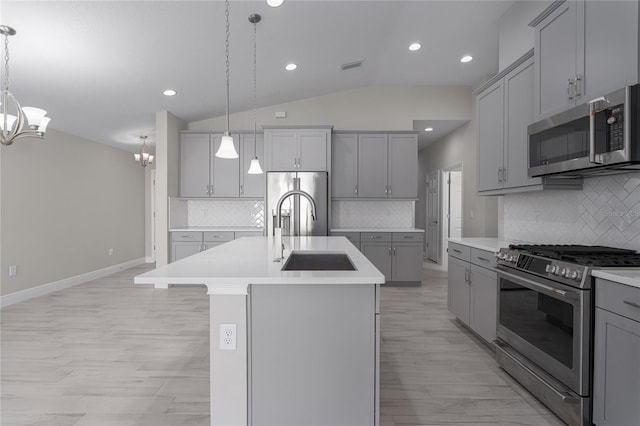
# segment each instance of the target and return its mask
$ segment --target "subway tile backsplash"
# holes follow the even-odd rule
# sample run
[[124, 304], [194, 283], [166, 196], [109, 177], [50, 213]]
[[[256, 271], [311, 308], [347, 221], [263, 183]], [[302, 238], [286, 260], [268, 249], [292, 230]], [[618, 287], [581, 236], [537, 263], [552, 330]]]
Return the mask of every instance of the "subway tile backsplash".
[[640, 250], [640, 172], [609, 176], [585, 178], [582, 191], [545, 191], [504, 195], [503, 232], [505, 238], [523, 240], [538, 243], [600, 245]]
[[414, 201], [390, 201], [386, 200], [374, 201], [345, 201], [333, 200], [332, 207], [332, 228], [377, 228], [400, 227], [413, 227], [415, 222], [415, 210]]
[[204, 226], [213, 227], [264, 227], [264, 202], [260, 200], [189, 200], [187, 203], [187, 224], [191, 227], [200, 227]]

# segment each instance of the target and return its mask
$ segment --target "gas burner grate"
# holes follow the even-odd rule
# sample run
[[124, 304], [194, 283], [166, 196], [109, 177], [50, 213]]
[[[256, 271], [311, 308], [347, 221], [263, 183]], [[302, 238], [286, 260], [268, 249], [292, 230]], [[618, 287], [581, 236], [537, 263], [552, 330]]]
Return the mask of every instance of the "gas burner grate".
[[510, 249], [530, 254], [557, 260], [560, 260], [586, 266], [607, 267], [629, 267], [640, 266], [640, 254], [632, 250], [600, 246], [564, 245], [510, 245]]

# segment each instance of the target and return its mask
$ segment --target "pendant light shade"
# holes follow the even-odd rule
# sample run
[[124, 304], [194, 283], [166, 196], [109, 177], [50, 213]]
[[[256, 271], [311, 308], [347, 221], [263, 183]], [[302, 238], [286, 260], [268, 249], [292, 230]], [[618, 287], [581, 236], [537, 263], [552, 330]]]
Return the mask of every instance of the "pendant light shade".
[[230, 26], [229, 21], [229, 0], [225, 0], [226, 31], [225, 49], [226, 61], [226, 111], [227, 129], [222, 138], [220, 146], [215, 156], [219, 158], [230, 159], [238, 158], [238, 154], [235, 148], [234, 143], [229, 131], [229, 82], [230, 72], [229, 49]]
[[249, 169], [247, 174], [263, 174], [263, 171], [260, 165], [260, 163], [257, 157], [255, 157], [251, 160]]
[[233, 138], [226, 132], [222, 137], [220, 145], [215, 155], [215, 156], [219, 158], [230, 159], [238, 158], [238, 154], [235, 148]]

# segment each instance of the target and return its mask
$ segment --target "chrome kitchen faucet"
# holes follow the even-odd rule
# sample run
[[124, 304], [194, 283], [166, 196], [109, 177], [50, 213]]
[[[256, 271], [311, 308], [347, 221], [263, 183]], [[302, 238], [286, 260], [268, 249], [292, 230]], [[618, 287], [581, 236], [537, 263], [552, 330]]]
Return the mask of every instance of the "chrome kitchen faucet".
[[274, 230], [275, 244], [279, 254], [273, 260], [279, 262], [284, 258], [284, 245], [282, 242], [282, 225], [281, 227], [282, 216], [281, 211], [283, 202], [292, 195], [300, 195], [306, 198], [311, 205], [311, 216], [312, 220], [316, 221], [317, 214], [316, 209], [316, 202], [310, 194], [304, 191], [294, 189], [283, 194], [278, 201], [276, 207], [276, 226]]

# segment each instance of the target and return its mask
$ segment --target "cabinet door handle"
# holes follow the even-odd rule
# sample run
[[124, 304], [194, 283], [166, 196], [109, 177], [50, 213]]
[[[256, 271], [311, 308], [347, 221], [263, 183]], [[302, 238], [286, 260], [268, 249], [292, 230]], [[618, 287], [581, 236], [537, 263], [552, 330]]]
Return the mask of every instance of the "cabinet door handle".
[[395, 246], [393, 249], [393, 255], [396, 256], [397, 252]]
[[501, 171], [500, 167], [497, 171], [498, 181], [498, 182], [502, 182]]
[[412, 239], [415, 237], [411, 236], [405, 236], [402, 238], [407, 239]]
[[358, 185], [355, 185], [355, 194], [358, 194]]
[[205, 191], [205, 192], [208, 196], [210, 192], [210, 185], [207, 185]]
[[465, 282], [468, 283], [469, 281], [469, 272], [466, 268], [465, 270]]
[[636, 308], [640, 308], [640, 304], [631, 301], [625, 300], [623, 300], [623, 303], [631, 306]]
[[491, 261], [487, 259], [479, 256], [478, 255], [477, 259], [488, 263]]
[[184, 238], [194, 238], [194, 236], [192, 235], [182, 235], [179, 237]]
[[574, 85], [575, 97], [579, 97], [582, 96], [582, 91], [580, 87], [582, 80], [583, 79], [579, 76], [577, 74], [575, 78], [574, 82], [575, 81]]
[[456, 249], [451, 249], [455, 252], [461, 254], [462, 252], [460, 250]]
[[243, 185], [240, 185], [240, 195], [243, 195]]
[[381, 236], [377, 236], [371, 235], [370, 238], [373, 239], [379, 239], [383, 238]]
[[568, 101], [572, 101], [574, 99], [574, 95], [572, 95], [572, 89], [574, 85], [574, 83], [572, 79], [570, 78], [568, 79], [567, 92], [567, 97]]
[[392, 250], [390, 246], [388, 250], [389, 252], [389, 256], [392, 256]]
[[507, 169], [505, 168], [502, 169], [502, 174], [503, 182], [506, 182], [507, 180]]
[[392, 193], [391, 186], [389, 186], [388, 189], [388, 194], [390, 195]]

